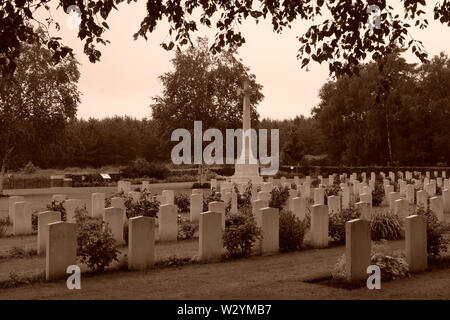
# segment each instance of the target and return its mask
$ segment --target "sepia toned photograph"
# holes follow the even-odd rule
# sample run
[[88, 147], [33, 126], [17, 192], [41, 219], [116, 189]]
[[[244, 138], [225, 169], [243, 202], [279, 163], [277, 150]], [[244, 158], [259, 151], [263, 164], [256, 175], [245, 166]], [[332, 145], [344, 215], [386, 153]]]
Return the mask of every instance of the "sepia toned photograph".
[[97, 300], [146, 300], [142, 311], [157, 310], [169, 319], [282, 318], [285, 312], [296, 313], [315, 301], [351, 303], [409, 300], [450, 301], [450, 1], [400, 0], [242, 0], [0, 0], [0, 302], [47, 300]]

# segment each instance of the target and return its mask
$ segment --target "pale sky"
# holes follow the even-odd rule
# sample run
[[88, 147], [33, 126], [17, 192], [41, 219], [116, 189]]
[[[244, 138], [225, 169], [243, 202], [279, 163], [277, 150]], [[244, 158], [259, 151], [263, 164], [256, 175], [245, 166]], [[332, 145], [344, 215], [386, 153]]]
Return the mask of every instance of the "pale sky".
[[[105, 47], [99, 46], [102, 52], [101, 62], [91, 64], [83, 52], [83, 44], [76, 36], [76, 31], [68, 29], [67, 22], [68, 16], [61, 10], [51, 12], [54, 19], [60, 23], [61, 30], [51, 34], [61, 37], [66, 44], [72, 47], [80, 64], [81, 78], [79, 82], [79, 89], [82, 93], [82, 101], [78, 109], [78, 117], [86, 118], [91, 117], [100, 118], [117, 115], [127, 115], [141, 119], [150, 115], [151, 97], [160, 94], [162, 87], [157, 77], [170, 69], [173, 52], [164, 51], [159, 45], [168, 35], [168, 26], [164, 22], [158, 26], [156, 32], [152, 33], [148, 41], [143, 39], [133, 40], [132, 35], [139, 29], [139, 25], [145, 14], [145, 0], [138, 3], [121, 4], [118, 11], [113, 10], [108, 20], [110, 28], [103, 37], [112, 43]], [[300, 63], [296, 58], [299, 44], [295, 36], [303, 34], [309, 25], [304, 22], [297, 22], [292, 29], [288, 29], [281, 34], [273, 34], [272, 27], [268, 21], [263, 21], [256, 25], [251, 21], [239, 27], [247, 41], [239, 50], [240, 56], [262, 85], [265, 98], [257, 108], [262, 118], [283, 119], [292, 118], [298, 115], [309, 115], [311, 109], [319, 102], [318, 91], [322, 85], [328, 78], [328, 65], [311, 64], [309, 73], [300, 68]], [[450, 53], [450, 29], [434, 21], [430, 16], [430, 26], [426, 31], [415, 30], [413, 36], [422, 41], [431, 56], [443, 51]], [[207, 35], [213, 40], [214, 29], [201, 29], [197, 36]], [[419, 62], [409, 54], [406, 58], [411, 62]], [[430, 4], [428, 11], [433, 11]]]

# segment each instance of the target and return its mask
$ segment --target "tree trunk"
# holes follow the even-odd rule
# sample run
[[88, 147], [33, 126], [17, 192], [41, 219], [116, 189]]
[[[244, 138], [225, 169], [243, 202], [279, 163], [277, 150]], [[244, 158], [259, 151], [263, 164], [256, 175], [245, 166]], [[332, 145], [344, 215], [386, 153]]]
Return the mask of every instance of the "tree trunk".
[[390, 166], [392, 162], [392, 151], [391, 144], [390, 129], [389, 116], [389, 112], [386, 102], [385, 104], [385, 113], [386, 131], [387, 137], [388, 155], [388, 166]]
[[4, 183], [4, 178], [6, 171], [6, 160], [5, 158], [2, 162], [2, 164], [0, 174], [0, 195], [3, 195]]
[[6, 172], [7, 164], [10, 153], [11, 154], [14, 149], [14, 147], [10, 147], [12, 148], [8, 149], [3, 157], [0, 172], [0, 195], [3, 195], [4, 185], [4, 179]]

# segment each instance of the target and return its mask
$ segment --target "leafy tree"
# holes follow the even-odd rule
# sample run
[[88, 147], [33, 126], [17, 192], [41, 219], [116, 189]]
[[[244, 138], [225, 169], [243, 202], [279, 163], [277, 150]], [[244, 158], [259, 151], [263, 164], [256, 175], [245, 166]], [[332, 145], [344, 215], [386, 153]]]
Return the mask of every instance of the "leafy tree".
[[152, 116], [162, 137], [162, 143], [166, 145], [170, 140], [171, 133], [178, 128], [193, 129], [194, 121], [202, 121], [203, 129], [214, 128], [222, 130], [229, 128], [242, 128], [242, 97], [238, 93], [245, 79], [249, 80], [249, 85], [252, 91], [250, 98], [252, 123], [258, 122], [258, 114], [255, 107], [263, 98], [261, 91], [262, 86], [256, 82], [255, 76], [249, 73], [249, 69], [243, 65], [242, 61], [237, 59], [234, 52], [224, 52], [218, 55], [212, 55], [208, 49], [208, 40], [204, 38], [199, 38], [196, 45], [183, 52], [179, 50], [172, 62], [174, 70], [163, 74], [160, 78], [163, 85], [163, 91], [162, 96], [153, 97]]
[[20, 56], [17, 62], [17, 67], [14, 79], [4, 77], [0, 77], [0, 85], [3, 89], [0, 93], [0, 159], [1, 163], [0, 182], [0, 192], [3, 192], [3, 178], [9, 162], [26, 163], [28, 155], [32, 154], [38, 158], [44, 155], [43, 145], [57, 140], [61, 135], [69, 119], [73, 118], [76, 113], [77, 105], [80, 101], [77, 83], [80, 76], [77, 61], [72, 58], [67, 58], [56, 66], [51, 64], [50, 51], [45, 47], [38, 44], [28, 44], [22, 43]]
[[[226, 47], [238, 47], [246, 41], [238, 26], [248, 20], [258, 21], [266, 19], [271, 21], [274, 32], [281, 33], [284, 29], [289, 28], [298, 20], [314, 22], [304, 34], [299, 36], [300, 46], [298, 54], [302, 67], [306, 67], [312, 60], [320, 63], [327, 62], [331, 74], [349, 74], [357, 71], [357, 66], [368, 57], [376, 60], [391, 53], [394, 46], [408, 47], [422, 62], [427, 58], [427, 54], [420, 41], [413, 39], [409, 41], [413, 25], [422, 29], [428, 27], [428, 21], [425, 17], [427, 1], [406, 0], [401, 2], [402, 6], [398, 13], [384, 0], [350, 1], [321, 0], [317, 1], [302, 0], [298, 1], [267, 1], [259, 0], [238, 2], [229, 0], [191, 0], [181, 1], [147, 0], [145, 16], [133, 38], [148, 38], [162, 20], [168, 20], [170, 40], [161, 45], [168, 50], [191, 43], [191, 35], [198, 30], [198, 26], [214, 27], [216, 31], [215, 41], [211, 48], [212, 52], [219, 52]], [[37, 34], [28, 23], [35, 20], [38, 11], [48, 14], [48, 23], [56, 24], [51, 18], [49, 0], [0, 0], [0, 65], [3, 73], [11, 76], [14, 71], [21, 41], [45, 43], [52, 51], [55, 62], [73, 52], [71, 48], [63, 45], [61, 39], [45, 34]], [[92, 62], [99, 61], [101, 54], [96, 45], [109, 43], [103, 37], [105, 32], [109, 27], [107, 21], [112, 11], [125, 0], [104, 0], [94, 1], [72, 0], [59, 0], [58, 10], [67, 11], [71, 5], [78, 5], [81, 21], [78, 36], [84, 43], [84, 51]], [[446, 1], [434, 1], [434, 20], [450, 27], [450, 3]], [[371, 17], [371, 9], [374, 5], [380, 8], [380, 28], [370, 28], [367, 22]], [[329, 19], [321, 18], [327, 14], [331, 15]]]
[[304, 143], [301, 140], [299, 136], [298, 131], [295, 127], [291, 127], [288, 134], [288, 140], [285, 146], [284, 147], [284, 151], [287, 155], [288, 159], [291, 163], [293, 162], [297, 164], [300, 163], [303, 158], [305, 149]]
[[259, 128], [270, 129], [280, 129], [280, 161], [284, 164], [291, 164], [294, 162], [301, 162], [305, 155], [320, 155], [324, 153], [323, 146], [323, 135], [317, 120], [311, 117], [307, 118], [303, 116], [298, 116], [294, 119], [278, 120], [264, 119], [259, 123]]
[[445, 131], [450, 118], [448, 92], [441, 84], [450, 82], [450, 60], [443, 54], [435, 57], [428, 63], [417, 66], [408, 64], [397, 53], [387, 57], [383, 70], [379, 70], [376, 64], [368, 64], [361, 70], [360, 77], [342, 77], [323, 86], [320, 92], [321, 103], [313, 110], [313, 115], [319, 123], [325, 137], [323, 141], [331, 164], [370, 165], [374, 164], [433, 165], [448, 162], [450, 142]]

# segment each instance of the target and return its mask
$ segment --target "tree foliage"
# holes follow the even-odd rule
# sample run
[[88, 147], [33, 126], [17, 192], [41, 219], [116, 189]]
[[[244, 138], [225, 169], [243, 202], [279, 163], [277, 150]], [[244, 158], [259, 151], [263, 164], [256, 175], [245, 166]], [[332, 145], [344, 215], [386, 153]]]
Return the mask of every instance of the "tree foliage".
[[232, 51], [223, 52], [218, 55], [212, 55], [208, 49], [208, 40], [204, 38], [199, 38], [196, 45], [185, 51], [179, 51], [172, 61], [173, 70], [162, 75], [160, 79], [163, 85], [163, 91], [161, 96], [156, 96], [152, 105], [152, 116], [162, 137], [166, 139], [161, 142], [166, 145], [173, 130], [178, 128], [193, 129], [194, 121], [202, 121], [203, 129], [214, 128], [221, 130], [229, 128], [242, 128], [242, 116], [243, 112], [242, 97], [239, 93], [242, 87], [244, 80], [248, 80], [251, 92], [250, 96], [251, 112], [253, 123], [257, 122], [259, 117], [255, 106], [264, 98], [261, 92], [262, 86], [256, 82], [256, 78], [242, 62], [236, 58], [236, 53]]
[[[245, 37], [239, 30], [239, 26], [249, 20], [255, 21], [270, 20], [274, 32], [279, 33], [293, 25], [297, 20], [313, 22], [308, 30], [299, 37], [300, 46], [297, 54], [303, 68], [312, 61], [328, 63], [331, 74], [349, 74], [357, 71], [357, 66], [367, 58], [376, 60], [390, 53], [393, 47], [399, 46], [406, 47], [423, 61], [427, 58], [427, 54], [420, 41], [411, 38], [412, 27], [426, 28], [428, 24], [425, 12], [427, 1], [406, 0], [401, 2], [400, 10], [396, 11], [383, 0], [351, 1], [322, 0], [316, 1], [303, 0], [271, 1], [192, 0], [178, 1], [156, 0], [147, 0], [145, 13], [139, 28], [134, 35], [135, 39], [142, 37], [147, 39], [163, 20], [168, 22], [170, 39], [161, 45], [168, 50], [191, 44], [191, 36], [201, 26], [215, 29], [216, 33], [214, 42], [211, 47], [211, 52], [220, 52], [225, 48], [235, 48], [245, 43]], [[56, 61], [72, 53], [72, 49], [64, 45], [61, 39], [47, 34], [37, 34], [29, 24], [36, 17], [38, 10], [48, 14], [47, 23], [58, 25], [51, 19], [49, 0], [0, 0], [0, 65], [4, 74], [13, 75], [21, 41], [38, 42], [47, 45]], [[108, 40], [104, 39], [104, 33], [109, 27], [107, 21], [113, 8], [119, 10], [118, 6], [126, 0], [103, 0], [95, 1], [71, 0], [59, 0], [58, 10], [67, 10], [71, 4], [79, 7], [81, 21], [78, 37], [84, 44], [84, 52], [92, 62], [99, 61], [101, 54], [97, 44], [107, 45]], [[450, 3], [446, 1], [434, 1], [434, 20], [450, 27]], [[371, 19], [370, 8], [373, 4], [380, 8], [380, 28], [370, 28], [367, 21]], [[127, 4], [134, 1], [127, 0]]]
[[[80, 74], [78, 70], [78, 64], [74, 58], [67, 58], [56, 66], [50, 64], [50, 52], [47, 48], [37, 44], [22, 44], [20, 55], [17, 61], [17, 66], [14, 79], [0, 76], [0, 129], [0, 158], [3, 174], [7, 167], [9, 161], [16, 161], [30, 154], [45, 158], [45, 150], [42, 145], [56, 141], [62, 134], [69, 120], [75, 117], [77, 106], [80, 100], [77, 84]], [[3, 188], [0, 181], [0, 193]]]
[[430, 63], [418, 65], [407, 64], [398, 52], [387, 58], [382, 71], [373, 63], [365, 65], [358, 77], [342, 77], [337, 80], [328, 82], [321, 88], [320, 95], [321, 101], [317, 107], [313, 109], [313, 115], [319, 123], [324, 136], [323, 142], [330, 163], [353, 165], [391, 164], [414, 165], [434, 165], [448, 162], [450, 158], [449, 150], [450, 142], [446, 127], [450, 120], [450, 96], [443, 83], [450, 83], [450, 60], [446, 55], [442, 54], [433, 58]]

